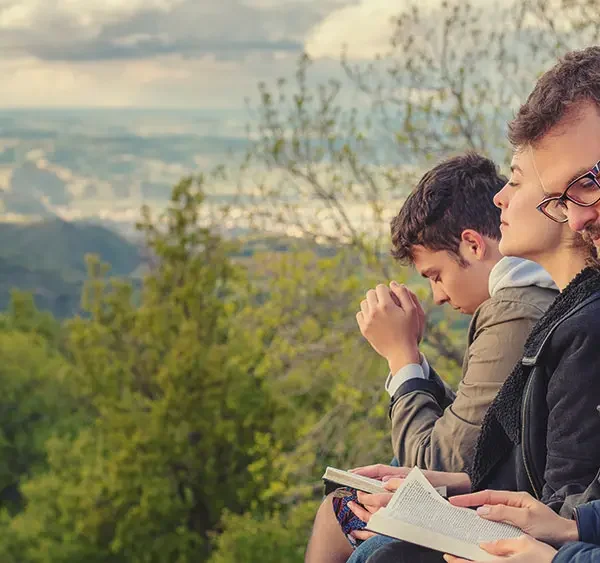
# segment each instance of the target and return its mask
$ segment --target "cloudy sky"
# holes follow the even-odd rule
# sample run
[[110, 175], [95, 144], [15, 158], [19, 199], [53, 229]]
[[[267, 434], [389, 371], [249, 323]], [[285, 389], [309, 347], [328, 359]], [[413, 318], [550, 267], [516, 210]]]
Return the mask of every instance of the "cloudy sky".
[[400, 4], [381, 0], [0, 0], [0, 107], [99, 106], [233, 108], [243, 107], [243, 97], [254, 94], [257, 82], [292, 75], [299, 53], [306, 50], [319, 61], [318, 71], [324, 75], [335, 71], [342, 44], [350, 43], [352, 57], [365, 58], [384, 48], [391, 28], [390, 19]]

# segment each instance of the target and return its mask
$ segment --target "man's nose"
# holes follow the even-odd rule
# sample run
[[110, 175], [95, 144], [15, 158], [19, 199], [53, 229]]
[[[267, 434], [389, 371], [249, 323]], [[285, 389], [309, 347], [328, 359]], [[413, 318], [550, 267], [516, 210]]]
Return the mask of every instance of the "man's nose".
[[435, 287], [432, 287], [433, 293], [433, 299], [437, 306], [438, 305], [442, 305], [448, 301], [449, 300], [447, 295], [441, 288], [437, 287], [433, 286]]
[[571, 229], [576, 232], [582, 232], [587, 226], [600, 222], [600, 204], [589, 207], [582, 207], [569, 202], [567, 205], [568, 224]]

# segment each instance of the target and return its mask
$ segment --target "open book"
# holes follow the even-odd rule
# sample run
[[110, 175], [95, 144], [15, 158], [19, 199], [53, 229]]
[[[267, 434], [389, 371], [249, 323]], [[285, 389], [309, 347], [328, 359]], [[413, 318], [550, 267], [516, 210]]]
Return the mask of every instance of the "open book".
[[[390, 493], [384, 487], [381, 481], [363, 476], [358, 474], [331, 467], [327, 467], [322, 479], [327, 483], [332, 485], [326, 487], [328, 493], [337, 486], [349, 487], [361, 491], [374, 494], [383, 493]], [[440, 487], [435, 489], [441, 496], [446, 496], [446, 487]]]
[[523, 534], [520, 529], [510, 525], [481, 519], [473, 509], [456, 507], [440, 496], [421, 471], [415, 467], [394, 494], [387, 507], [379, 510], [371, 516], [365, 529], [384, 535], [471, 560], [490, 560], [495, 557], [479, 548], [480, 543], [494, 540], [517, 537]]

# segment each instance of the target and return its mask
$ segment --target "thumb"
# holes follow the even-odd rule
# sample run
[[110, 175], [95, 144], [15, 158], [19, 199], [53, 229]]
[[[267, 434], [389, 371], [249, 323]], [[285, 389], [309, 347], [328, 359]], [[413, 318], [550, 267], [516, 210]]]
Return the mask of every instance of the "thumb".
[[489, 520], [511, 524], [519, 528], [523, 528], [527, 522], [527, 515], [528, 511], [522, 508], [512, 507], [500, 504], [498, 505], [485, 505], [477, 508], [477, 514], [482, 518]]
[[399, 478], [395, 477], [387, 480], [384, 477], [383, 481], [383, 485], [388, 491], [395, 492], [400, 486], [404, 480], [404, 478]]

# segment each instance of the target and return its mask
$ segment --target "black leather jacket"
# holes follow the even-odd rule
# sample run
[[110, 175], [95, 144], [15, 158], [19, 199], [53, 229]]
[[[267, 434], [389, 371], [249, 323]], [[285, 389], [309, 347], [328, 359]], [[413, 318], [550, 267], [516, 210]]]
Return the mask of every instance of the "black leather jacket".
[[491, 472], [481, 488], [527, 491], [557, 511], [570, 516], [573, 498], [579, 503], [598, 498], [600, 491], [594, 484], [600, 465], [600, 415], [597, 409], [600, 404], [600, 293], [596, 293], [557, 320], [535, 352], [522, 358], [523, 367], [529, 372], [522, 400], [522, 440]]

